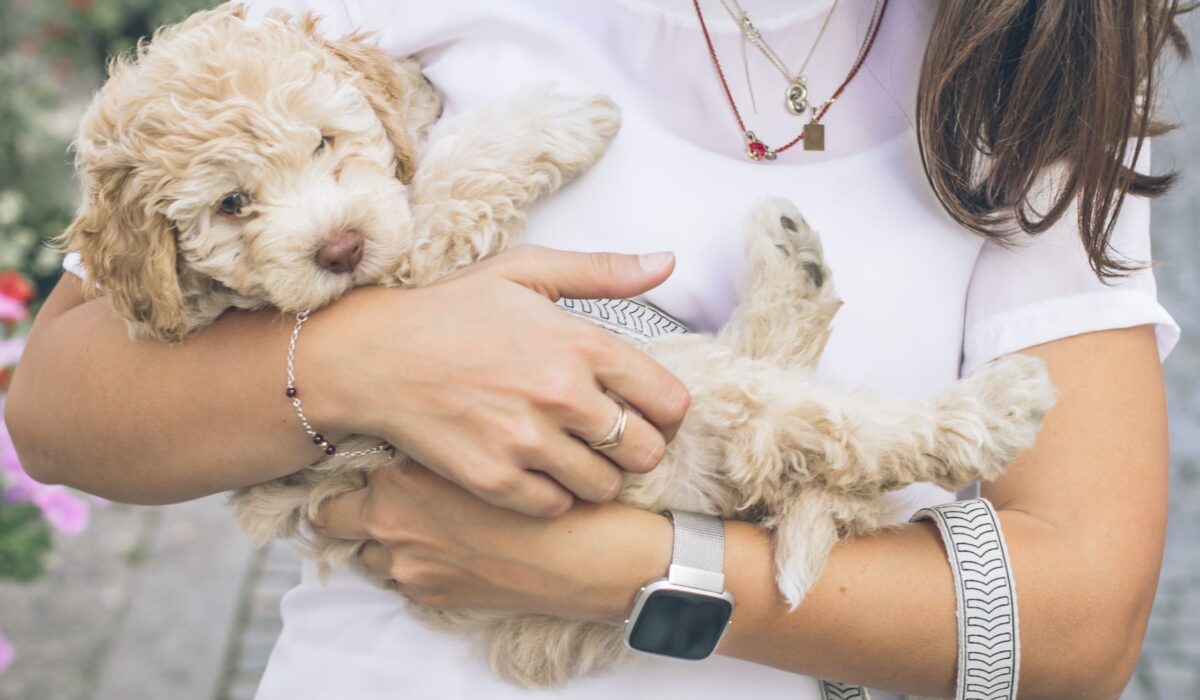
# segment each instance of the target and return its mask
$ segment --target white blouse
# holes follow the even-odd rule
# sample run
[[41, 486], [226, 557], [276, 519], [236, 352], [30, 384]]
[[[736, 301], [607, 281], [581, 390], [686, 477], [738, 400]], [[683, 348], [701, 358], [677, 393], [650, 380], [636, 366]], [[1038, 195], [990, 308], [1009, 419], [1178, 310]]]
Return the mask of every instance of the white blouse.
[[[377, 33], [379, 44], [396, 57], [416, 53], [444, 99], [446, 114], [472, 109], [531, 80], [554, 80], [565, 90], [607, 92], [623, 108], [624, 126], [605, 158], [593, 169], [534, 207], [525, 241], [565, 249], [634, 252], [674, 250], [678, 261], [675, 274], [646, 298], [697, 330], [715, 330], [736, 304], [742, 272], [742, 221], [759, 198], [777, 194], [794, 200], [821, 237], [843, 306], [818, 371], [823, 379], [888, 395], [930, 395], [994, 357], [1047, 341], [1092, 331], [1154, 323], [1162, 356], [1173, 346], [1180, 330], [1156, 300], [1154, 277], [1147, 270], [1111, 286], [1098, 282], [1088, 265], [1071, 215], [1047, 233], [1005, 249], [961, 229], [943, 212], [926, 182], [916, 148], [913, 121], [917, 77], [937, 3], [893, 0], [867, 64], [826, 116], [826, 152], [787, 151], [774, 162], [751, 162], [717, 80], [689, 0], [376, 0], [251, 0], [255, 16], [275, 6], [317, 10], [332, 36], [363, 28]], [[577, 680], [559, 691], [525, 691], [493, 679], [478, 651], [457, 638], [427, 630], [411, 619], [397, 598], [346, 572], [321, 585], [310, 570], [283, 602], [284, 627], [259, 690], [258, 700], [438, 698], [689, 698], [696, 700], [753, 697], [817, 700], [816, 680], [723, 656], [692, 664], [656, 660]], [[804, 122], [783, 110], [784, 79], [755, 50], [746, 48], [759, 110], [753, 113], [742, 66], [739, 31], [717, 0], [701, 0], [721, 62], [749, 128], [774, 147], [798, 134]], [[808, 70], [808, 91], [820, 102], [842, 81], [865, 35], [875, 0], [841, 0]], [[832, 0], [740, 0], [770, 43], [793, 68], [809, 50]], [[1131, 197], [1123, 209], [1112, 243], [1121, 254], [1141, 261], [1149, 260], [1149, 203]], [[901, 520], [920, 507], [946, 502], [954, 496], [927, 484], [892, 493]]]

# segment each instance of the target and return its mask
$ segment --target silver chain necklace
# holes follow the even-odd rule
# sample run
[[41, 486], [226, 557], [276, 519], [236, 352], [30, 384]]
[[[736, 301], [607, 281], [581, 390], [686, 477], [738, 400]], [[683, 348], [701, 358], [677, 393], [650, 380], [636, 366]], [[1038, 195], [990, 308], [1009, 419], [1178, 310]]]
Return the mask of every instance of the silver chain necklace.
[[750, 79], [749, 68], [745, 53], [745, 42], [753, 44], [783, 76], [787, 82], [784, 104], [789, 113], [795, 116], [803, 116], [809, 107], [806, 71], [816, 49], [824, 35], [840, 0], [834, 0], [808, 53], [798, 71], [792, 72], [774, 49], [769, 46], [738, 0], [721, 0], [722, 5], [739, 26], [743, 38], [742, 55], [746, 78], [755, 112], [757, 107]]

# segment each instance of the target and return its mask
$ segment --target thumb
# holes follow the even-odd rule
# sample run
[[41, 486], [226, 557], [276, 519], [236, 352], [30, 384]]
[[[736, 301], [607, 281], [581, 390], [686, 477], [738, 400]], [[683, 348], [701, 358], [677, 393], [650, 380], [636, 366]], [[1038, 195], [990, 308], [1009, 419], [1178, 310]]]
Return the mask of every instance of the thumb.
[[496, 272], [502, 276], [536, 291], [553, 301], [563, 298], [625, 298], [643, 293], [658, 286], [668, 278], [674, 269], [675, 257], [670, 251], [637, 255], [609, 253], [583, 253], [562, 251], [535, 246], [522, 246], [492, 259]]

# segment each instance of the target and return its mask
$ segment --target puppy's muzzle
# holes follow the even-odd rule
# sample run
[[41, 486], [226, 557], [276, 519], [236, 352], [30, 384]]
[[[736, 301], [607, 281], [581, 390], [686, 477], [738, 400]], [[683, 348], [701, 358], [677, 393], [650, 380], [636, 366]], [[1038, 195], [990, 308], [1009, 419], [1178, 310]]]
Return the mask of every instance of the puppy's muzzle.
[[334, 233], [321, 245], [315, 256], [317, 264], [323, 269], [336, 274], [351, 273], [363, 258], [364, 241], [362, 234], [356, 230], [350, 229], [343, 229]]

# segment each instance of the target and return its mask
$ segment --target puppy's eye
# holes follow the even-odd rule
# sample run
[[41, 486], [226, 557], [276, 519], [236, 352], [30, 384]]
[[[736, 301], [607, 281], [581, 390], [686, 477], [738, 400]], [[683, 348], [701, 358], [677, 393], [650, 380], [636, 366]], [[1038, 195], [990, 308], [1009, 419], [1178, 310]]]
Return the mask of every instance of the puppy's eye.
[[223, 213], [231, 215], [236, 215], [240, 214], [243, 208], [250, 205], [250, 199], [244, 194], [240, 192], [231, 192], [222, 199], [219, 205], [219, 210]]
[[319, 154], [327, 148], [331, 148], [334, 143], [334, 136], [327, 136], [323, 135], [320, 143], [316, 148], [313, 155]]

